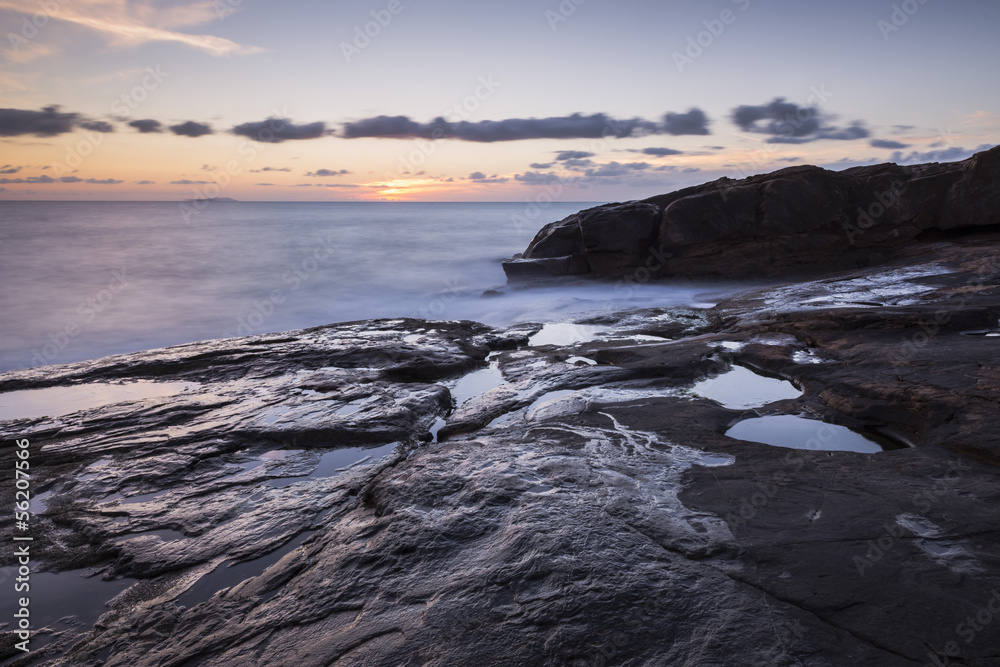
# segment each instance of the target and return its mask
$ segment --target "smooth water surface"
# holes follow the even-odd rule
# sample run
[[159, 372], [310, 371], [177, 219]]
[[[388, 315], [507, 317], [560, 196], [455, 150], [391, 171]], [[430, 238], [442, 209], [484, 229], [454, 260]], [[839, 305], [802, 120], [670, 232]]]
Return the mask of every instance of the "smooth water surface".
[[524, 224], [525, 203], [265, 202], [214, 202], [189, 222], [184, 220], [177, 202], [0, 202], [0, 310], [5, 314], [0, 345], [0, 370], [70, 362], [188, 342], [288, 330], [350, 320], [410, 316], [431, 319], [471, 319], [499, 326], [522, 322], [559, 322], [578, 314], [647, 306], [708, 305], [743, 287], [716, 283], [630, 284], [579, 281], [536, 287], [508, 286], [499, 260], [523, 251], [538, 228], [592, 204], [563, 202], [548, 204], [536, 219]]

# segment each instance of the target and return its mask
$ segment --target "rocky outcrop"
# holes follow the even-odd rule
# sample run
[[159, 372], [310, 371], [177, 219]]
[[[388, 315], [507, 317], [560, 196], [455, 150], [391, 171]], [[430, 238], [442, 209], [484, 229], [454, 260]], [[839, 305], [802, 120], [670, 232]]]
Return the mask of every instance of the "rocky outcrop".
[[723, 179], [640, 201], [605, 205], [583, 211], [541, 228], [521, 257], [503, 262], [509, 280], [557, 275], [632, 276], [641, 281], [666, 276], [708, 276], [738, 278], [799, 274], [864, 267], [889, 261], [902, 249], [915, 244], [980, 231], [1000, 231], [1000, 150], [998, 146], [961, 162], [907, 166], [884, 164], [852, 168], [837, 173], [813, 166], [798, 166], [740, 180]]
[[[45, 505], [30, 519], [35, 576], [63, 577], [55, 620], [35, 637], [31, 654], [17, 652], [11, 632], [3, 635], [6, 664], [169, 666], [194, 665], [667, 665], [836, 666], [996, 665], [1000, 599], [1000, 335], [1000, 243], [939, 242], [922, 257], [871, 270], [745, 293], [710, 308], [621, 313], [582, 323], [594, 340], [570, 346], [529, 344], [538, 324], [501, 331], [470, 323], [399, 320], [352, 323], [284, 334], [195, 344], [77, 364], [0, 375], [3, 392], [133, 381], [186, 383], [175, 395], [103, 405], [68, 414], [0, 422], [0, 439], [30, 438], [32, 483]], [[773, 447], [726, 436], [729, 426], [746, 418], [792, 414], [814, 418], [818, 440], [829, 422], [880, 434], [896, 447], [876, 454]], [[747, 408], [729, 408], [691, 392], [692, 383], [737, 364], [796, 383], [802, 396]], [[80, 572], [107, 579], [105, 615], [66, 626]], [[15, 542], [0, 541], [1, 565], [13, 566]], [[470, 392], [465, 381], [477, 372], [493, 379]], [[47, 589], [39, 589], [32, 604], [39, 620]], [[0, 531], [14, 532], [11, 513], [0, 515]], [[644, 207], [625, 211], [641, 230]], [[2, 494], [13, 498], [13, 475], [7, 476]]]

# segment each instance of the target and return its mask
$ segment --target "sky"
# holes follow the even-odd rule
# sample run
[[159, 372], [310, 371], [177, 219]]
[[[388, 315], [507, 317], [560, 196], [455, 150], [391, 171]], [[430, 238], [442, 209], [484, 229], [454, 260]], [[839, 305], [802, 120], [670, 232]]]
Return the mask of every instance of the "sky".
[[446, 0], [300, 1], [244, 0], [0, 0], [0, 200], [179, 200], [219, 196], [242, 200], [605, 201], [637, 199], [724, 177], [735, 178], [810, 163], [834, 170], [887, 161], [903, 164], [961, 159], [1000, 142], [1000, 38], [1000, 4], [994, 0], [691, 0], [507, 0], [501, 4]]

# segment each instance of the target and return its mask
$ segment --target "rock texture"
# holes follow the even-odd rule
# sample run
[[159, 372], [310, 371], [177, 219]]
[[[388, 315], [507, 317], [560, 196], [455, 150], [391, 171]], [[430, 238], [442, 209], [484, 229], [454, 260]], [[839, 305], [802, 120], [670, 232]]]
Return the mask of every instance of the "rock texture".
[[[36, 650], [22, 655], [4, 634], [6, 664], [167, 666], [198, 665], [689, 665], [834, 666], [1000, 665], [1000, 335], [1000, 240], [942, 242], [882, 267], [747, 293], [706, 310], [651, 310], [590, 320], [595, 339], [572, 346], [530, 346], [537, 324], [501, 331], [474, 324], [399, 320], [344, 324], [273, 336], [219, 341], [0, 376], [2, 391], [142, 379], [193, 383], [176, 396], [107, 405], [67, 415], [0, 422], [0, 439], [31, 438], [34, 489], [48, 493], [45, 510], [32, 518], [33, 552], [42, 571], [85, 571], [119, 582], [100, 621], [41, 631]], [[877, 432], [905, 447], [873, 454], [781, 448], [726, 437], [729, 426], [743, 418], [798, 413], [815, 419], [818, 440], [826, 421]], [[804, 390], [800, 398], [733, 410], [691, 393], [692, 382], [735, 364], [788, 379]], [[463, 379], [490, 366], [497, 380], [454, 406]], [[323, 460], [351, 448], [381, 453], [325, 472]], [[14, 564], [13, 543], [3, 541], [2, 564]], [[627, 209], [641, 230], [645, 204]], [[3, 480], [5, 498], [12, 494], [12, 474]], [[0, 518], [5, 534], [13, 531], [10, 515]]]
[[503, 262], [508, 277], [513, 280], [561, 275], [634, 276], [643, 281], [653, 276], [711, 276], [737, 278], [798, 274], [863, 267], [883, 263], [915, 243], [1000, 228], [1000, 150], [998, 146], [961, 162], [907, 166], [888, 164], [859, 167], [835, 172], [812, 166], [798, 166], [740, 180], [725, 179], [636, 202], [606, 205], [586, 210], [541, 228], [521, 257]]

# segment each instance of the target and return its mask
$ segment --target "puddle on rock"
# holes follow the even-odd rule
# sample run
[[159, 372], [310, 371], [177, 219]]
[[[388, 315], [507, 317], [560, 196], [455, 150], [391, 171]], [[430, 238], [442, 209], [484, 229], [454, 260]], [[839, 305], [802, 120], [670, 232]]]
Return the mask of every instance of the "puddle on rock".
[[199, 388], [200, 384], [189, 382], [160, 382], [140, 380], [121, 384], [99, 383], [31, 389], [0, 393], [0, 420], [48, 417], [57, 417], [112, 404], [171, 396]]
[[732, 438], [786, 448], [823, 451], [850, 451], [862, 453], [874, 453], [899, 447], [886, 439], [871, 436], [837, 425], [793, 415], [776, 415], [749, 419], [736, 423], [724, 434]]
[[[107, 603], [134, 583], [136, 579], [128, 578], [106, 581], [98, 577], [84, 577], [85, 569], [58, 572], [32, 572], [29, 580], [30, 594], [25, 594], [30, 600], [31, 630], [48, 627], [58, 631], [72, 626], [67, 617], [74, 617], [89, 628], [108, 610]], [[18, 596], [11, 594], [0, 597], [0, 615], [5, 621], [9, 621], [18, 608]], [[45, 637], [32, 635], [31, 649], [40, 648], [45, 642]]]
[[717, 376], [705, 379], [693, 385], [691, 391], [700, 396], [716, 401], [724, 407], [735, 409], [745, 409], [762, 406], [780, 400], [798, 398], [803, 393], [791, 383], [785, 380], [764, 376], [742, 366], [733, 366], [730, 370]]
[[491, 362], [490, 367], [469, 373], [461, 377], [450, 391], [457, 405], [461, 405], [468, 400], [481, 395], [505, 383], [497, 362]]
[[308, 480], [334, 476], [348, 467], [369, 460], [373, 462], [382, 458], [392, 453], [396, 447], [397, 443], [391, 443], [375, 448], [363, 448], [359, 447], [338, 449], [325, 452], [321, 457], [316, 469], [310, 475], [267, 480], [268, 485], [278, 488], [283, 488], [298, 482]]
[[207, 600], [220, 590], [232, 587], [246, 580], [260, 575], [269, 567], [299, 546], [315, 533], [314, 529], [302, 533], [280, 548], [256, 559], [234, 564], [230, 561], [223, 562], [212, 571], [202, 576], [189, 588], [176, 599], [174, 603], [190, 608]]
[[593, 341], [603, 332], [607, 330], [606, 326], [576, 324], [567, 322], [545, 324], [536, 334], [529, 337], [529, 346], [536, 347], [550, 345], [564, 346]]

